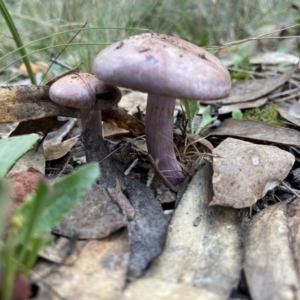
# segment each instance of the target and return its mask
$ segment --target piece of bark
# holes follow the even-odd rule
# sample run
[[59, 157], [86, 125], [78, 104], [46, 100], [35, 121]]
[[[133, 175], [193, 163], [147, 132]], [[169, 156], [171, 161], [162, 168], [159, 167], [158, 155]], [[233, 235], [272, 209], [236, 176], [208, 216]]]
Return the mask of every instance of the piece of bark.
[[85, 239], [100, 239], [108, 236], [123, 227], [127, 227], [127, 217], [121, 210], [118, 204], [108, 196], [108, 195], [99, 185], [95, 184], [85, 195], [84, 197], [74, 209], [70, 211], [67, 215], [52, 231], [53, 233], [70, 238]]
[[176, 208], [170, 223], [165, 247], [163, 252], [151, 265], [143, 277], [134, 281], [125, 289], [123, 299], [137, 300], [143, 295], [143, 300], [184, 299], [228, 299], [233, 289], [237, 287], [242, 261], [242, 254], [239, 225], [237, 211], [231, 208], [209, 207], [208, 205], [212, 197], [212, 188], [211, 184], [212, 170], [208, 164], [204, 164], [197, 172], [193, 178]]
[[[76, 118], [80, 117], [79, 109], [71, 108], [57, 104], [51, 101], [49, 97], [49, 86], [42, 85], [38, 86], [32, 85], [26, 85], [22, 86], [0, 86], [0, 123], [19, 122], [40, 119], [47, 117], [57, 116], [76, 117]], [[128, 114], [123, 110], [119, 108], [113, 108], [113, 109], [102, 111], [102, 117], [103, 121], [127, 130], [134, 135], [143, 135], [145, 132], [145, 128], [144, 124], [132, 116]]]
[[61, 116], [79, 117], [79, 110], [74, 109], [56, 104], [49, 99], [49, 87], [41, 85], [42, 86], [29, 85], [27, 86], [0, 86], [0, 119], [2, 123], [9, 122], [19, 122], [43, 118], [46, 117], [63, 115]]
[[276, 299], [280, 300], [291, 299], [300, 299], [300, 288], [292, 250], [289, 230], [287, 222], [287, 206], [285, 202], [281, 202], [268, 207], [263, 210], [254, 216], [249, 224], [245, 234], [244, 245], [245, 252], [244, 265], [244, 269], [250, 294], [253, 300], [265, 300]]

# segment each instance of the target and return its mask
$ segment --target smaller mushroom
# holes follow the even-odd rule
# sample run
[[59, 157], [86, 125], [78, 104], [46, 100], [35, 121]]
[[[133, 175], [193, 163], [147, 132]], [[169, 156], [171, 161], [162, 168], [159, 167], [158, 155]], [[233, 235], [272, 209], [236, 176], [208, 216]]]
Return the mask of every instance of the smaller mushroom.
[[101, 110], [109, 109], [116, 105], [121, 100], [121, 93], [118, 88], [111, 84], [107, 84], [96, 78], [94, 75], [86, 73], [76, 73], [62, 77], [50, 86], [49, 96], [52, 101], [63, 106], [72, 107], [80, 109], [81, 120], [83, 129], [88, 129], [102, 137], [102, 117]]

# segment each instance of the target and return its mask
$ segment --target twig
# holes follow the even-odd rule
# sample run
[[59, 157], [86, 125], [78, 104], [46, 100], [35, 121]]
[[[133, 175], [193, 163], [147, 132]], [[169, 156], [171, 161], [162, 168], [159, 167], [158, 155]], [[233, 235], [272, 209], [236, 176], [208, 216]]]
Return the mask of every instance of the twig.
[[174, 187], [167, 179], [165, 176], [158, 167], [152, 156], [148, 152], [147, 156], [149, 160], [150, 163], [157, 173], [164, 183], [170, 190], [174, 192], [178, 192], [178, 188]]

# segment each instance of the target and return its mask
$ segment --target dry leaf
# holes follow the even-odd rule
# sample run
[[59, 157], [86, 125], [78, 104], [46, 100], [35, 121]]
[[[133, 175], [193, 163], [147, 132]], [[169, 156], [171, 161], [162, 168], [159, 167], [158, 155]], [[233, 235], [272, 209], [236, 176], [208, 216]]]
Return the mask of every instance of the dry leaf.
[[241, 208], [250, 206], [281, 182], [288, 174], [293, 165], [295, 158], [291, 153], [281, 150], [274, 146], [258, 145], [230, 138], [227, 138], [213, 150], [214, 157], [213, 162], [214, 173], [213, 178], [213, 185], [214, 195], [213, 200], [209, 205], [219, 205], [228, 207]]
[[298, 64], [300, 58], [296, 56], [291, 54], [280, 52], [267, 52], [265, 53], [259, 53], [255, 56], [251, 58], [250, 59], [250, 63], [253, 64], [273, 64], [277, 65], [278, 64], [285, 63]]
[[132, 115], [139, 112], [139, 111], [143, 113], [145, 112], [147, 103], [147, 93], [144, 93], [136, 91], [133, 91], [123, 96], [121, 100], [118, 105], [121, 108], [127, 111], [129, 113], [128, 114]]
[[209, 132], [208, 136], [235, 137], [243, 138], [257, 141], [273, 143], [281, 145], [287, 145], [300, 147], [300, 133], [295, 130], [287, 128], [279, 127], [256, 121], [246, 120], [230, 119], [226, 119], [222, 124], [222, 125], [213, 130]]
[[[222, 105], [221, 108], [218, 109], [218, 113], [221, 114], [226, 114], [231, 112], [236, 109], [243, 109], [254, 108], [259, 107], [265, 104], [268, 100], [268, 98], [266, 97], [255, 100], [246, 102], [243, 102], [234, 104], [226, 105]], [[201, 107], [201, 111], [203, 109], [204, 111], [205, 107]]]
[[240, 241], [237, 211], [229, 208], [207, 207], [212, 198], [211, 178], [212, 172], [209, 165], [205, 164], [196, 173], [175, 210], [170, 224], [165, 247], [163, 252], [152, 264], [144, 276], [130, 284], [124, 292], [124, 299], [139, 300], [143, 294], [143, 300], [179, 299], [183, 300], [198, 299], [227, 299], [238, 282], [241, 266], [242, 254]]
[[109, 300], [120, 299], [121, 293], [126, 281], [126, 275], [129, 258], [129, 240], [127, 230], [122, 230], [107, 238], [100, 240], [95, 240], [87, 242], [79, 254], [77, 259], [73, 265], [68, 265], [56, 266], [50, 263], [43, 262], [39, 262], [34, 269], [35, 279], [39, 284], [41, 288], [38, 295], [37, 300], [54, 299], [77, 300]]
[[287, 223], [287, 213], [286, 202], [273, 205], [266, 208], [253, 217], [249, 225], [245, 235], [245, 254], [244, 269], [250, 293], [253, 300], [265, 300], [276, 299], [280, 300], [291, 299], [300, 299], [300, 287], [290, 242], [290, 235]]
[[119, 207], [116, 202], [112, 200], [102, 188], [98, 185], [93, 185], [92, 189], [90, 189], [76, 207], [68, 213], [68, 214], [52, 231], [56, 234], [71, 238], [75, 236], [79, 239], [98, 239], [109, 236], [109, 235], [123, 227], [127, 226], [127, 217], [121, 212]]
[[265, 79], [243, 80], [237, 81], [232, 84], [232, 88], [230, 93], [227, 97], [216, 100], [201, 100], [202, 103], [207, 104], [213, 104], [217, 103], [230, 104], [251, 101], [262, 97], [274, 90], [278, 87], [284, 83], [289, 80], [295, 71], [294, 68], [281, 75], [276, 76]]
[[131, 134], [136, 135], [144, 135], [145, 133], [145, 125], [140, 121], [123, 110], [118, 108], [113, 108], [115, 109], [111, 109], [103, 111], [102, 119], [103, 121], [116, 126], [123, 129], [128, 130]]
[[298, 198], [297, 200], [291, 203], [287, 204], [287, 218], [288, 216], [287, 222], [289, 229], [289, 231], [290, 235], [289, 240], [291, 244], [291, 248], [293, 249], [295, 262], [296, 264], [296, 269], [298, 276], [299, 279], [300, 277], [300, 202]]
[[292, 123], [298, 126], [300, 126], [300, 103], [297, 101], [293, 101], [290, 103], [291, 102], [286, 102], [282, 103], [278, 109], [279, 112], [282, 117]]

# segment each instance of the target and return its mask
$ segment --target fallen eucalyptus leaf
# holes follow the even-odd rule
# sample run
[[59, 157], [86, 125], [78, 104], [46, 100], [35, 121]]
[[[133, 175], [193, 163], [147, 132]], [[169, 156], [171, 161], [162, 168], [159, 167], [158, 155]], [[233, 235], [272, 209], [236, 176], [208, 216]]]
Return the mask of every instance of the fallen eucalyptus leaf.
[[[119, 299], [126, 281], [126, 274], [129, 258], [129, 242], [127, 229], [118, 232], [102, 240], [95, 240], [87, 242], [76, 242], [85, 244], [79, 253], [76, 261], [71, 265], [64, 265], [58, 266], [42, 261], [38, 263], [34, 270], [34, 280], [39, 284], [40, 289], [37, 300], [53, 299], [80, 300], [96, 300]], [[56, 298], [56, 295], [60, 295], [60, 298]]]
[[143, 300], [200, 299], [206, 300], [215, 299], [227, 299], [233, 289], [237, 286], [242, 262], [242, 254], [237, 212], [231, 208], [209, 207], [208, 204], [211, 200], [212, 195], [211, 180], [212, 173], [211, 168], [208, 164], [204, 164], [196, 173], [176, 208], [170, 223], [165, 247], [163, 253], [155, 259], [144, 276], [129, 284], [124, 293], [123, 299], [138, 300], [143, 294]]
[[300, 135], [299, 131], [287, 128], [279, 127], [256, 121], [246, 120], [242, 120], [228, 118], [218, 127], [209, 132], [207, 136], [236, 137], [257, 141], [273, 143], [281, 145], [287, 145], [300, 147]]
[[215, 104], [216, 102], [226, 104], [245, 102], [257, 99], [262, 97], [266, 95], [284, 83], [289, 80], [295, 71], [294, 68], [281, 75], [276, 76], [265, 79], [243, 80], [237, 81], [232, 84], [232, 88], [228, 96], [217, 100], [203, 100], [200, 102], [207, 104]]
[[218, 205], [237, 208], [249, 207], [266, 194], [270, 190], [279, 184], [288, 174], [293, 165], [295, 158], [291, 153], [281, 150], [276, 146], [259, 145], [231, 138], [227, 138], [216, 147], [212, 152], [214, 156], [213, 161], [214, 174], [213, 177], [213, 185], [214, 195], [213, 200], [209, 205]]
[[245, 252], [244, 269], [250, 294], [253, 300], [265, 300], [276, 299], [280, 300], [291, 299], [300, 299], [300, 290], [299, 279], [296, 271], [294, 259], [290, 243], [290, 235], [287, 223], [287, 211], [286, 202], [271, 205], [254, 216], [251, 221], [245, 234], [244, 246]]
[[111, 199], [105, 191], [100, 186], [95, 184], [86, 194], [76, 207], [71, 211], [68, 214], [52, 231], [56, 234], [71, 238], [75, 236], [79, 239], [98, 239], [106, 237], [123, 227], [127, 226], [127, 220], [126, 215], [123, 214], [116, 202]]

